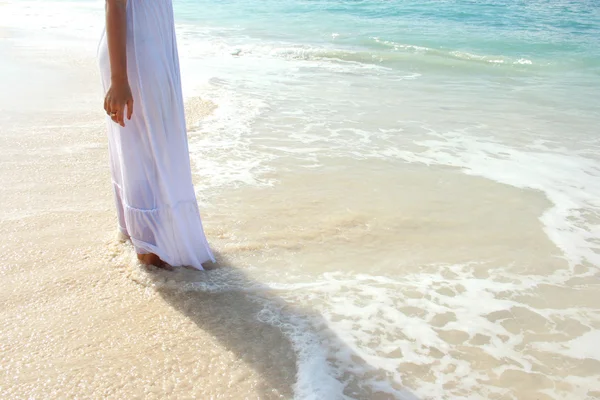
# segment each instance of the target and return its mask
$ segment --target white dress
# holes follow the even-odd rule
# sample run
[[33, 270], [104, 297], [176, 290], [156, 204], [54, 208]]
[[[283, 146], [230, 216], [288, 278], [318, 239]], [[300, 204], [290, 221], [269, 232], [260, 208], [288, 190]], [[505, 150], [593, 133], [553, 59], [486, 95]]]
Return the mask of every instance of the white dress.
[[[191, 175], [178, 54], [175, 33], [172, 0], [127, 0], [127, 70], [134, 101], [132, 120], [125, 120], [125, 128], [117, 124], [108, 118], [108, 137], [111, 172], [119, 224], [122, 233], [129, 236], [138, 253], [153, 253], [169, 264], [175, 266], [189, 266], [203, 270], [202, 263], [215, 260], [204, 233]], [[103, 33], [98, 50], [98, 58], [105, 92], [109, 89], [111, 72], [106, 36]]]

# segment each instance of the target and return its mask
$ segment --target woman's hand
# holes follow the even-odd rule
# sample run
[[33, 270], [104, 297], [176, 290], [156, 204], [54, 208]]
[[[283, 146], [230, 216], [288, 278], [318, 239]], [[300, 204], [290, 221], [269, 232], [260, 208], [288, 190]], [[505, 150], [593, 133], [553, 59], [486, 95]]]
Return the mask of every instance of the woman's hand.
[[130, 120], [133, 112], [133, 96], [127, 79], [123, 79], [121, 80], [113, 80], [104, 100], [104, 109], [114, 122], [124, 127], [125, 127], [125, 121], [124, 117], [125, 113], [125, 107], [127, 107], [127, 119]]

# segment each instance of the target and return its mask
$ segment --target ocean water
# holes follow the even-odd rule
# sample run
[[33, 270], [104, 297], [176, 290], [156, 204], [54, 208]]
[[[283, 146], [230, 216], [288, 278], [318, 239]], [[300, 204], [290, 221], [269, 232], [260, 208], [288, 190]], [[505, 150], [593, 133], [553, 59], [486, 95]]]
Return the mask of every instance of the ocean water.
[[[600, 64], [600, 4], [592, 0], [383, 1], [299, 0], [228, 1], [174, 0], [185, 98], [209, 101], [214, 110], [207, 118], [188, 113], [191, 158], [209, 240], [229, 266], [196, 277], [180, 273], [160, 280], [134, 268], [129, 276], [150, 290], [177, 290], [185, 296], [231, 295], [248, 300], [252, 321], [278, 330], [289, 343], [296, 369], [291, 392], [296, 399], [459, 399], [600, 399]], [[103, 3], [96, 1], [5, 1], [0, 7], [0, 24], [24, 58], [33, 47], [48, 65], [89, 65], [102, 29]], [[126, 259], [126, 248], [115, 259]]]
[[[456, 2], [340, 1], [227, 2], [216, 7], [197, 1], [175, 3], [181, 26], [180, 40], [188, 75], [207, 81], [214, 102], [230, 101], [236, 118], [224, 127], [222, 119], [205, 131], [218, 132], [218, 140], [232, 140], [248, 151], [237, 156], [227, 153], [227, 171], [210, 174], [225, 163], [215, 159], [210, 143], [215, 138], [206, 136], [198, 147], [198, 171], [218, 180], [218, 184], [260, 181], [275, 157], [292, 157], [298, 166], [318, 167], [320, 157], [379, 158], [453, 166], [510, 185], [542, 190], [574, 226], [546, 226], [546, 230], [578, 231], [575, 220], [593, 230], [581, 213], [581, 208], [594, 207], [598, 187], [597, 164], [600, 58], [600, 10], [595, 2], [525, 1]], [[586, 244], [570, 250], [555, 233], [552, 237], [572, 261], [598, 263], [592, 234]], [[275, 142], [248, 147], [255, 140], [264, 142], [267, 137]]]

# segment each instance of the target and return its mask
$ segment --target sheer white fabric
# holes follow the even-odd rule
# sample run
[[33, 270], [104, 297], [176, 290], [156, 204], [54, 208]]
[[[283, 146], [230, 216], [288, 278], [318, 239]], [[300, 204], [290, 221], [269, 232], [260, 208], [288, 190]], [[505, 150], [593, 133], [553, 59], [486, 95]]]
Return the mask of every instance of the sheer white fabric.
[[[180, 72], [171, 0], [127, 0], [127, 60], [128, 76], [134, 99], [133, 116], [122, 128], [107, 117], [110, 164], [120, 232], [130, 237], [138, 253], [155, 253], [164, 261], [174, 266], [190, 266], [203, 270], [202, 263], [215, 260], [205, 237], [192, 182], [180, 76]], [[98, 52], [98, 56], [105, 93], [110, 85], [110, 65], [106, 37], [103, 33]]]

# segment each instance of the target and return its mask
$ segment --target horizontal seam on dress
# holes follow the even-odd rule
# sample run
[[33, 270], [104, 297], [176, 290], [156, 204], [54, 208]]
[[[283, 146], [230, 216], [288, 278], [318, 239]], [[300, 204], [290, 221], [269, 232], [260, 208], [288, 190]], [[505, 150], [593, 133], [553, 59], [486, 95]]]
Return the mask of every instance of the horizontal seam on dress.
[[141, 212], [144, 213], [148, 213], [160, 211], [169, 208], [173, 209], [178, 207], [181, 205], [188, 203], [196, 203], [196, 201], [192, 200], [183, 200], [185, 201], [180, 201], [176, 203], [173, 205], [164, 205], [164, 206], [152, 209], [143, 209], [130, 206], [127, 204], [123, 203], [123, 206], [128, 209]]
[[[122, 198], [122, 200], [123, 206], [129, 209], [138, 211], [143, 212], [149, 212], [158, 211], [162, 209], [169, 208], [175, 208], [185, 203], [195, 203], [197, 204], [196, 200], [186, 200], [180, 201], [178, 202], [173, 205], [166, 205], [162, 207], [151, 209], [144, 209], [133, 207], [125, 203]], [[118, 182], [113, 181], [112, 182], [121, 192], [122, 190], [121, 186], [117, 183]]]

